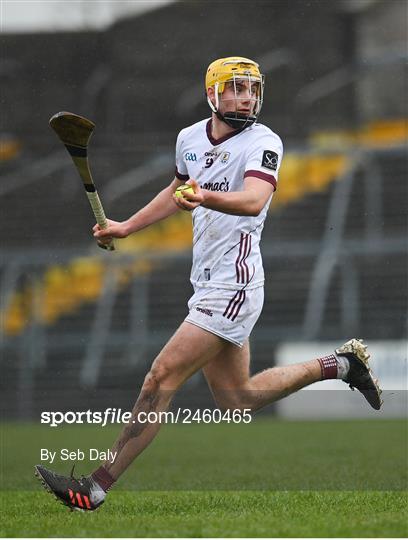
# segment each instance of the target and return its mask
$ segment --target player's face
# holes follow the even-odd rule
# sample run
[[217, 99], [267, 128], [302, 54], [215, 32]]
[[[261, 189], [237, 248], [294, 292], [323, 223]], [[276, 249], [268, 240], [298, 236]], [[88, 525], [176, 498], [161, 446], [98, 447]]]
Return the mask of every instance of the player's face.
[[226, 112], [236, 112], [248, 115], [254, 114], [257, 104], [257, 100], [259, 95], [260, 83], [258, 82], [251, 82], [245, 79], [237, 79], [234, 81], [230, 81], [225, 84], [224, 92], [222, 93], [220, 101], [219, 109], [222, 114]]

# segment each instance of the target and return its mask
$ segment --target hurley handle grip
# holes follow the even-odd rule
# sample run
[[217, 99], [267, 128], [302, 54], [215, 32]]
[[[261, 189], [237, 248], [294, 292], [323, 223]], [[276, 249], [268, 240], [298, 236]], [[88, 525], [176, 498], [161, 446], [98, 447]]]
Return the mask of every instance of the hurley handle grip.
[[[98, 194], [96, 190], [92, 192], [86, 191], [87, 196], [92, 209], [96, 220], [101, 229], [105, 229], [109, 226]], [[113, 239], [110, 239], [109, 243], [105, 243], [99, 240], [97, 242], [99, 247], [111, 251], [115, 250]]]

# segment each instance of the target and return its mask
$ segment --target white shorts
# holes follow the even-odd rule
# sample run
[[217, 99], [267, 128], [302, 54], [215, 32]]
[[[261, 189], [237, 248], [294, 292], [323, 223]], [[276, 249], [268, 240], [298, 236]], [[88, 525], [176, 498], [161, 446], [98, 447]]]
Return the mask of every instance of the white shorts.
[[250, 290], [242, 289], [236, 291], [232, 290], [201, 287], [197, 289], [188, 302], [189, 314], [185, 320], [214, 334], [240, 347], [245, 343], [258, 319], [263, 307], [264, 295], [264, 288], [261, 286]]

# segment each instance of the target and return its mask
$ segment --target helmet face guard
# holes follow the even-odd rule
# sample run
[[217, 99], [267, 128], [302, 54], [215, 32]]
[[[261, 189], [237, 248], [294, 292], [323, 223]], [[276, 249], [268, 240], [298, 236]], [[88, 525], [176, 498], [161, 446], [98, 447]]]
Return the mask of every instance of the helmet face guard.
[[[231, 127], [235, 129], [242, 129], [251, 125], [256, 122], [262, 107], [263, 100], [264, 76], [260, 73], [258, 64], [251, 60], [240, 57], [231, 57], [217, 60], [210, 65], [207, 71], [206, 80], [206, 90], [210, 87], [214, 88], [215, 99], [215, 103], [213, 103], [207, 93], [207, 100], [212, 111], [216, 114], [218, 118], [226, 123]], [[223, 113], [219, 111], [220, 102], [223, 101], [222, 96], [227, 83], [233, 91], [234, 98], [229, 98], [233, 103], [233, 110], [228, 110]], [[240, 112], [239, 108], [240, 101], [249, 102], [249, 112]], [[242, 98], [242, 87], [244, 87], [245, 96]]]

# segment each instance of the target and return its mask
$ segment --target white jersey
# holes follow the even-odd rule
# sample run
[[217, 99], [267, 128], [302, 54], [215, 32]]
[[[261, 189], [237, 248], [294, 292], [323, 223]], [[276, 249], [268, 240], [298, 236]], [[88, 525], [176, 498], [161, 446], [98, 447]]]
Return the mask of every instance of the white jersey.
[[[243, 191], [245, 177], [255, 177], [271, 183], [276, 188], [283, 150], [281, 138], [263, 124], [256, 124], [215, 141], [211, 134], [211, 119], [206, 119], [184, 129], [178, 135], [176, 147], [176, 177], [181, 180], [195, 179], [202, 189], [224, 192]], [[271, 196], [258, 216], [238, 216], [227, 214], [199, 206], [192, 212], [193, 224], [193, 260], [191, 274], [191, 282], [194, 288], [207, 287], [234, 289], [259, 287], [265, 280], [259, 243]]]

